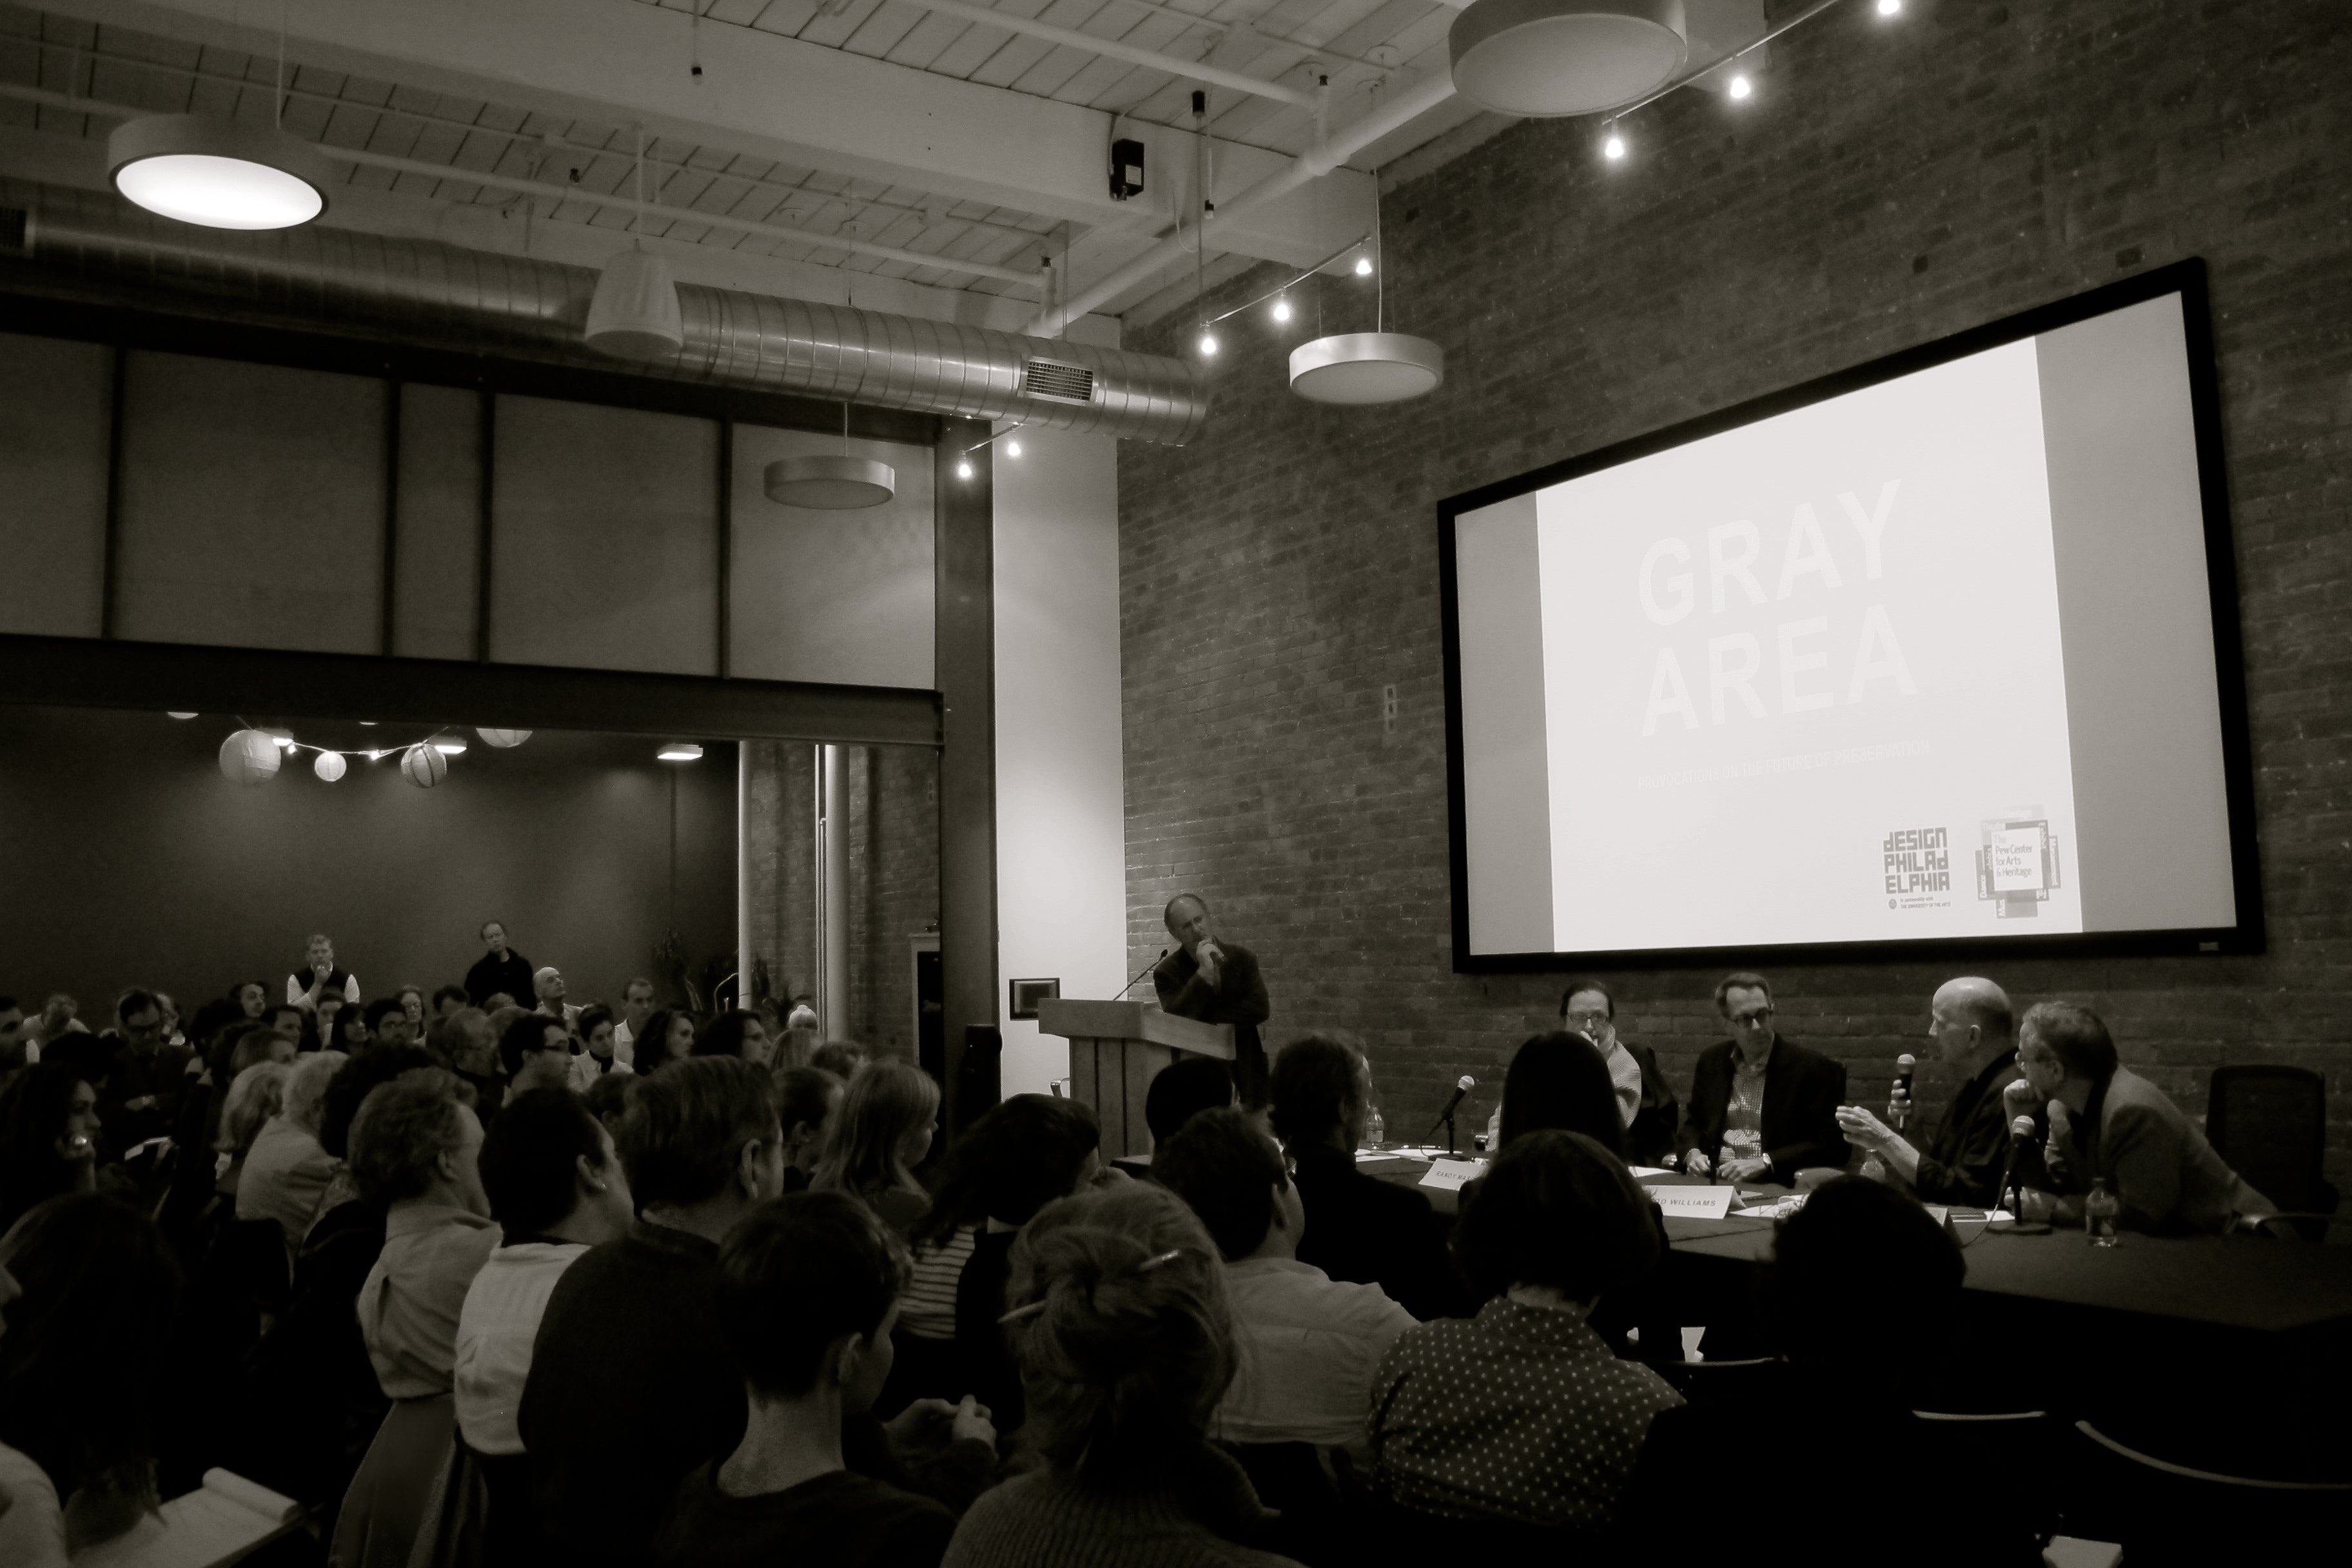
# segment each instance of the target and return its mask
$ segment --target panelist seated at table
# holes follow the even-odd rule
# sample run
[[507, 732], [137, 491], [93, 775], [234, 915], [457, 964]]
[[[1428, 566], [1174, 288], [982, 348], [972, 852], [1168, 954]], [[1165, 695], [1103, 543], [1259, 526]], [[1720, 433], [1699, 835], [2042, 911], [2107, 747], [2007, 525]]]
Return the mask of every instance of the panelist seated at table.
[[1286, 1045], [1276, 1055], [1270, 1072], [1272, 1125], [1293, 1163], [1295, 1180], [1308, 1215], [1296, 1254], [1336, 1280], [1376, 1284], [1418, 1319], [1439, 1317], [1467, 1305], [1446, 1256], [1444, 1226], [1423, 1193], [1369, 1176], [1357, 1169], [1353, 1152], [1362, 1141], [1373, 1094], [1369, 1063], [1352, 1041], [1314, 1035]]
[[[1635, 1284], [1659, 1263], [1664, 1250], [1643, 1194], [1620, 1160], [1588, 1136], [1549, 1129], [1515, 1141], [1495, 1159], [1478, 1199], [1464, 1215], [1455, 1251], [1474, 1285], [1489, 1298], [1474, 1319], [1423, 1323], [1401, 1334], [1381, 1365], [1370, 1411], [1375, 1489], [1412, 1514], [1506, 1522], [1591, 1535], [1607, 1530], [1653, 1418], [1684, 1402], [1655, 1371], [1617, 1356], [1587, 1322], [1601, 1298]], [[1739, 1424], [1752, 1431], [1762, 1418], [1753, 1415]]]
[[1820, 1166], [1843, 1168], [1851, 1155], [1836, 1113], [1846, 1094], [1846, 1070], [1843, 1065], [1778, 1035], [1769, 983], [1761, 975], [1742, 972], [1727, 976], [1716, 988], [1716, 1004], [1733, 1037], [1703, 1051], [1696, 1065], [1689, 1113], [1677, 1142], [1691, 1174], [1715, 1174], [1726, 1181], [1790, 1184], [1799, 1169]]
[[1210, 1431], [1223, 1441], [1244, 1444], [1298, 1443], [1357, 1450], [1364, 1459], [1364, 1417], [1374, 1376], [1390, 1345], [1416, 1321], [1375, 1284], [1338, 1281], [1296, 1257], [1307, 1212], [1279, 1149], [1246, 1112], [1225, 1108], [1199, 1112], [1153, 1156], [1153, 1175], [1193, 1209], [1219, 1248], [1232, 1315], [1236, 1355], [1234, 1377], [1219, 1405]]
[[1932, 997], [1928, 1035], [1941, 1061], [1969, 1075], [1924, 1149], [1890, 1129], [1866, 1106], [1842, 1106], [1837, 1113], [1840, 1127], [1851, 1143], [1874, 1153], [1925, 1202], [1988, 1207], [1995, 1204], [2008, 1152], [2011, 1113], [2004, 1104], [2003, 1088], [2017, 1076], [2012, 1007], [2002, 988], [1981, 977], [1961, 977], [1947, 982]]
[[[1560, 1016], [1566, 1030], [1580, 1035], [1598, 1050], [1608, 1072], [1624, 1136], [1624, 1152], [1633, 1163], [1653, 1167], [1662, 1165], [1673, 1150], [1680, 1107], [1650, 1047], [1622, 1039], [1613, 1024], [1616, 1001], [1612, 988], [1598, 979], [1572, 978], [1561, 995]], [[1498, 1102], [1487, 1126], [1488, 1148], [1499, 1149], [1503, 1140], [1504, 1106], [1510, 1091], [1507, 1083], [1504, 1102]]]
[[2020, 1034], [2019, 1067], [2043, 1107], [2047, 1131], [2041, 1156], [2053, 1191], [2029, 1185], [2022, 1190], [2021, 1219], [2066, 1225], [2084, 1223], [2083, 1195], [2100, 1179], [2119, 1202], [2121, 1226], [2158, 1234], [2218, 1234], [2278, 1212], [2273, 1204], [2229, 1167], [2194, 1123], [2152, 1082], [2121, 1066], [2109, 1029], [2093, 1011], [2070, 1002], [2039, 1003], [2026, 1014]]

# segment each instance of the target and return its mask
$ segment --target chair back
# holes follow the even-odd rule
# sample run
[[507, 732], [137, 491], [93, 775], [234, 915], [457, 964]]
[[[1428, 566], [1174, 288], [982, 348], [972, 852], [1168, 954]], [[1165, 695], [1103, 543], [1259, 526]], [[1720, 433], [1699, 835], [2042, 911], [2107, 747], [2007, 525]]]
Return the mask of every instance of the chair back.
[[2216, 1068], [2210, 1078], [2206, 1131], [2209, 1142], [2230, 1167], [2272, 1202], [2291, 1212], [2310, 1208], [2322, 1184], [2326, 1131], [2326, 1086], [2321, 1073], [2297, 1066], [2241, 1063]]
[[2187, 1568], [2190, 1564], [2286, 1562], [2306, 1555], [2315, 1542], [2341, 1538], [2342, 1522], [2352, 1510], [2352, 1479], [2282, 1479], [2217, 1473], [2174, 1463], [2140, 1451], [2110, 1437], [2086, 1420], [2076, 1423], [2062, 1471], [2074, 1482], [2063, 1513], [2065, 1534], [2119, 1542], [2132, 1568]]

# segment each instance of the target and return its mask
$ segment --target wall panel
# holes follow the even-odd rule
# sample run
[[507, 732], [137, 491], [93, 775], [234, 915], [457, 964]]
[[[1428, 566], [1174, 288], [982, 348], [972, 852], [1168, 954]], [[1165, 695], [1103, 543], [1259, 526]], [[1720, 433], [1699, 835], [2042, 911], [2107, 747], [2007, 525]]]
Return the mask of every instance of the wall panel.
[[394, 626], [391, 651], [402, 656], [461, 659], [475, 658], [480, 512], [480, 394], [470, 390], [409, 384], [401, 387], [401, 434], [396, 513]]
[[55, 636], [96, 636], [102, 614], [106, 458], [110, 412], [110, 351], [100, 345], [0, 333], [0, 630]]

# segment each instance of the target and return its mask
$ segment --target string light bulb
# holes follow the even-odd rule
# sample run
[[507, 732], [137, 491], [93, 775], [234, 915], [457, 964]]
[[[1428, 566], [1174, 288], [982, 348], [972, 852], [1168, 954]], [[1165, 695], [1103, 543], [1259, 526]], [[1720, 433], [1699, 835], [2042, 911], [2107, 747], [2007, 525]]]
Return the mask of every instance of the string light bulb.
[[959, 461], [956, 471], [957, 477], [961, 479], [970, 480], [973, 476], [972, 465], [967, 460]]
[[1271, 312], [1273, 318], [1277, 323], [1287, 322], [1292, 319], [1293, 311], [1286, 295], [1277, 295]]
[[1883, 16], [1893, 16], [1899, 14], [1902, 8], [1902, 0], [1876, 0], [1876, 12]]
[[1729, 97], [1736, 100], [1747, 100], [1752, 93], [1752, 85], [1749, 78], [1743, 74], [1731, 77], [1727, 89]]
[[1605, 158], [1611, 161], [1621, 161], [1626, 154], [1626, 143], [1619, 133], [1612, 130], [1605, 138], [1601, 149]]
[[1023, 448], [1021, 443], [1016, 439], [1007, 441], [1005, 448], [1006, 454], [1009, 458], [1017, 458], [1023, 455]]
[[1219, 350], [1218, 341], [1213, 333], [1204, 331], [1200, 337], [1198, 343], [1198, 351], [1204, 358], [1215, 356]]
[[1359, 277], [1370, 277], [1373, 270], [1373, 265], [1369, 256], [1360, 256], [1354, 265], [1355, 275]]

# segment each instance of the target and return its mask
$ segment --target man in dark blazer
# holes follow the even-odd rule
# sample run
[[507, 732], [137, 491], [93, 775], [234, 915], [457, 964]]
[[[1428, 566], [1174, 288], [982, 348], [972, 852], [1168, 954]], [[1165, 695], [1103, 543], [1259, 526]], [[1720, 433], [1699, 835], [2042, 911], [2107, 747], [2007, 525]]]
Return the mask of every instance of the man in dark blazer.
[[1696, 1065], [1689, 1112], [1678, 1140], [1688, 1171], [1729, 1181], [1791, 1183], [1797, 1170], [1819, 1165], [1843, 1169], [1851, 1154], [1836, 1115], [1847, 1089], [1843, 1065], [1778, 1035], [1769, 984], [1761, 975], [1742, 972], [1727, 976], [1715, 989], [1717, 1010], [1730, 1026], [1732, 1037], [1704, 1050]]
[[1868, 1107], [1842, 1106], [1838, 1121], [1851, 1142], [1881, 1156], [1891, 1172], [1906, 1183], [1923, 1202], [1990, 1207], [1996, 1204], [2008, 1157], [2011, 1115], [2003, 1092], [2019, 1075], [2011, 1004], [2003, 990], [1987, 978], [1969, 976], [1948, 981], [1932, 997], [1929, 1037], [1944, 1064], [1968, 1075], [1931, 1137], [1917, 1145], [1885, 1125]]
[[1180, 946], [1154, 968], [1153, 978], [1160, 1005], [1165, 1013], [1207, 1023], [1230, 1025], [1234, 1031], [1235, 1080], [1244, 1104], [1254, 1108], [1265, 1103], [1266, 1063], [1259, 1029], [1271, 1015], [1267, 993], [1255, 955], [1244, 947], [1219, 941], [1206, 901], [1195, 893], [1182, 893], [1171, 900], [1164, 910], [1164, 923]]

